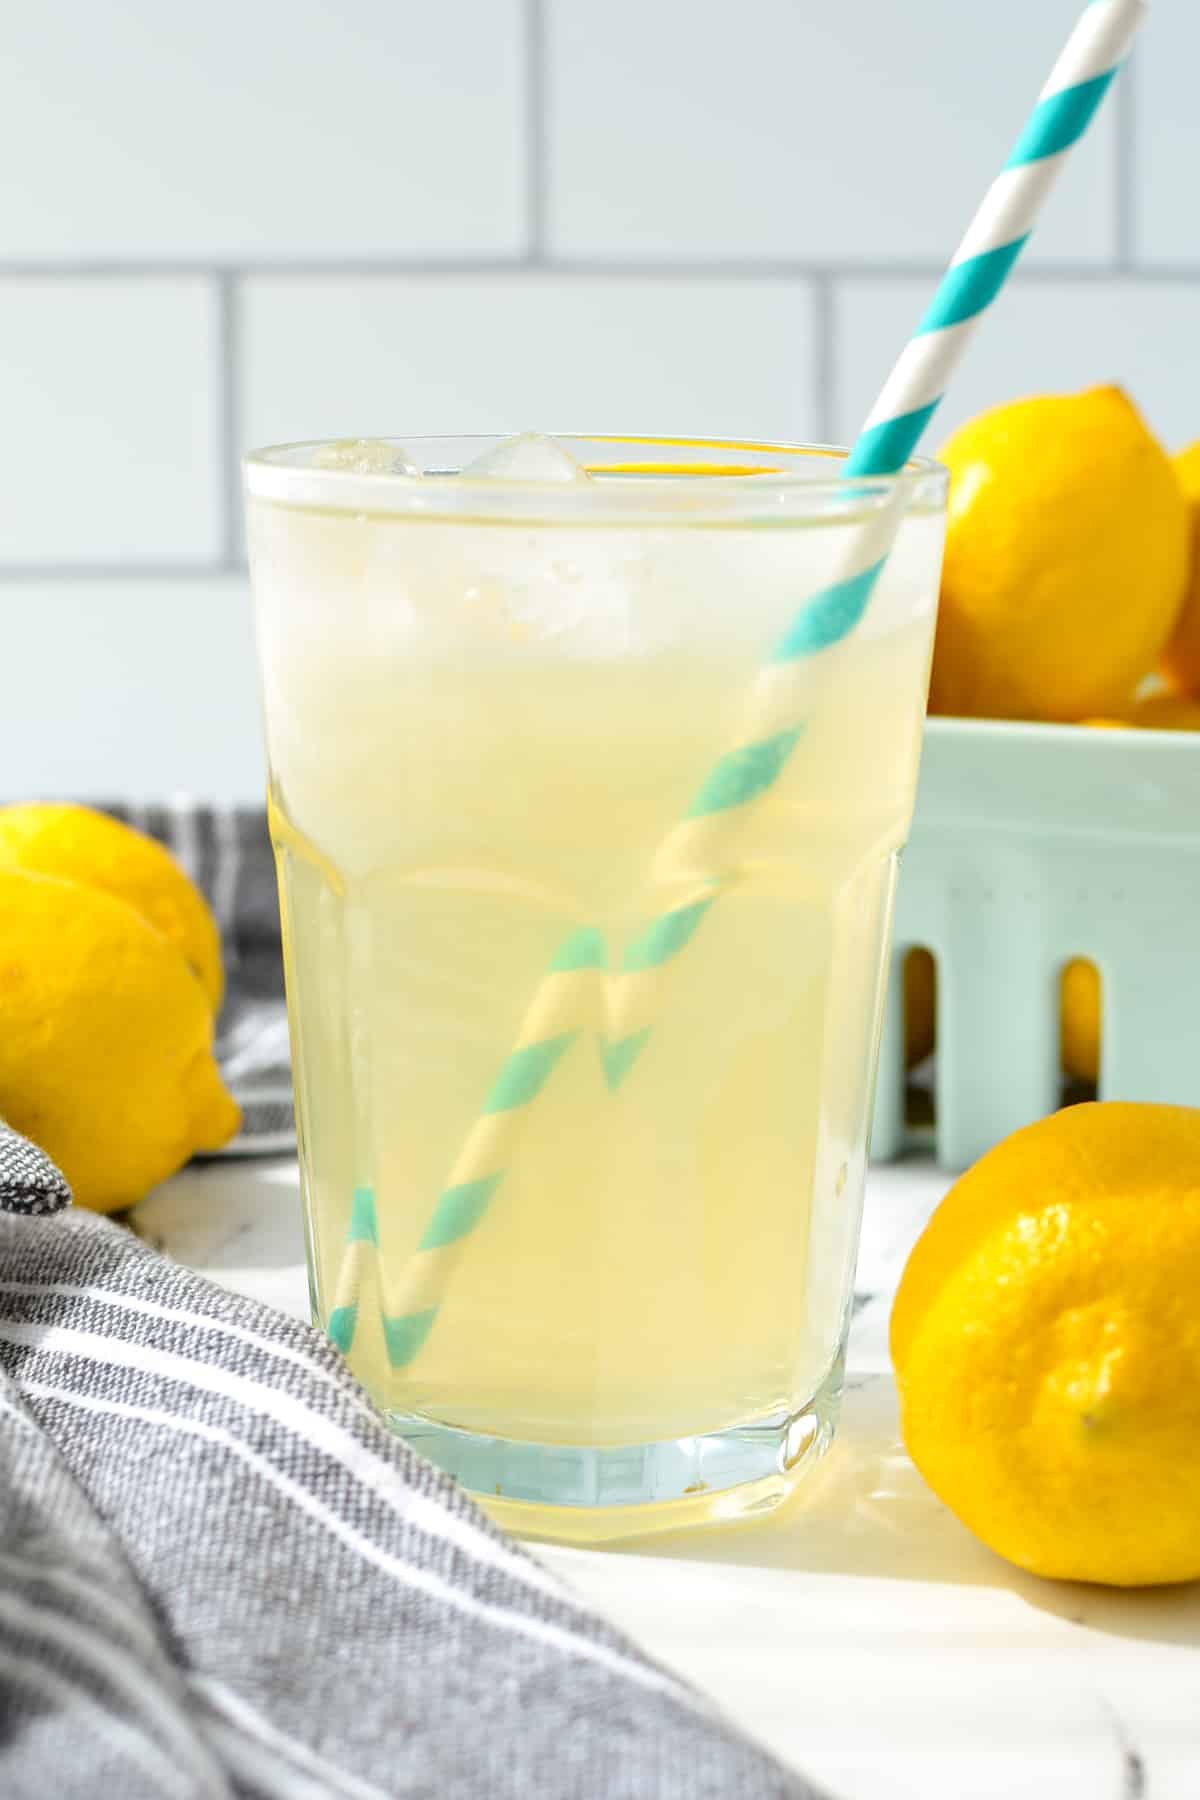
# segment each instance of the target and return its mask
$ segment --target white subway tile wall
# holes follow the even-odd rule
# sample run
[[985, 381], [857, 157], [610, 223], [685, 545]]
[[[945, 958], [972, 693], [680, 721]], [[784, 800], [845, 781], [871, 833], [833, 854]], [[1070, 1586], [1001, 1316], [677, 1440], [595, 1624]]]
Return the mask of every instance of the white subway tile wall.
[[819, 428], [814, 372], [815, 335], [811, 287], [805, 281], [635, 278], [576, 280], [555, 274], [414, 277], [366, 276], [261, 277], [247, 283], [243, 327], [246, 436], [258, 443], [327, 435], [515, 432], [530, 426], [565, 431], [756, 435], [804, 439]]
[[1200, 68], [1200, 9], [1186, 1], [1169, 7], [1166, 19], [1154, 18], [1130, 75], [1139, 126], [1131, 167], [1133, 242], [1139, 262], [1158, 267], [1195, 268], [1200, 259], [1200, 210], [1196, 202], [1197, 171], [1200, 166], [1200, 109], [1197, 105], [1197, 72]]
[[516, 256], [525, 246], [524, 124], [525, 64], [520, 0], [206, 0], [196, 7], [165, 0], [39, 0], [5, 21], [5, 54], [0, 60], [0, 116], [10, 151], [0, 169], [0, 240], [7, 256], [68, 263], [83, 258], [173, 259], [194, 263], [407, 254]]
[[[238, 454], [249, 442], [336, 432], [500, 431], [532, 426], [850, 438], [1044, 76], [1081, 0], [1012, 0], [1000, 11], [949, 0], [445, 0], [212, 0], [196, 9], [148, 0], [42, 0], [7, 19], [0, 71], [0, 601], [6, 697], [0, 709], [0, 797], [33, 791], [254, 796], [262, 779], [240, 529]], [[1156, 7], [1134, 65], [1071, 166], [1019, 277], [983, 330], [937, 428], [1018, 392], [1121, 380], [1171, 443], [1200, 437], [1200, 362], [1193, 353], [1200, 280], [1192, 175], [1200, 140], [1189, 75], [1200, 59], [1200, 8]]]
[[203, 277], [141, 279], [5, 277], [0, 266], [0, 564], [210, 563], [221, 555], [217, 294]]
[[30, 797], [160, 800], [182, 793], [246, 804], [262, 802], [264, 779], [248, 590], [244, 575], [196, 578], [145, 576], [135, 578], [11, 580], [3, 588], [5, 655], [0, 720], [3, 776], [0, 798]]
[[[946, 257], [995, 169], [1053, 55], [1055, 33], [1078, 9], [1077, 0], [1012, 0], [997, 14], [959, 0], [739, 0], [550, 0], [546, 72], [550, 249], [576, 259], [637, 256], [670, 261], [681, 256], [842, 260], [853, 263]], [[1116, 129], [1111, 111], [1098, 120], [1047, 209], [1030, 257], [1104, 264], [1115, 250]]]

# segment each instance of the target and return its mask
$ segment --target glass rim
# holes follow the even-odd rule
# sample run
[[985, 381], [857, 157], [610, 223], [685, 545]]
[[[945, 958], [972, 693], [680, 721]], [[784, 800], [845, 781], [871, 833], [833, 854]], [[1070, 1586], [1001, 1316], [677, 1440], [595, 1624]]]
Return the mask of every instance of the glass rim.
[[[362, 441], [389, 445], [421, 462], [426, 472], [415, 476], [318, 466], [314, 460], [320, 451], [355, 439], [327, 438], [281, 443], [247, 451], [241, 460], [247, 496], [305, 509], [413, 517], [456, 517], [513, 522], [747, 522], [783, 521], [869, 512], [898, 498], [907, 510], [940, 511], [946, 500], [949, 472], [933, 458], [915, 457], [896, 475], [846, 477], [835, 470], [850, 452], [837, 445], [674, 435], [548, 433], [563, 446], [622, 447], [640, 454], [630, 459], [578, 457], [587, 469], [613, 477], [638, 476], [581, 483], [464, 475], [444, 465], [447, 449], [456, 445], [463, 462], [504, 441], [503, 434], [384, 436]], [[675, 460], [646, 455], [653, 450], [677, 452]]]

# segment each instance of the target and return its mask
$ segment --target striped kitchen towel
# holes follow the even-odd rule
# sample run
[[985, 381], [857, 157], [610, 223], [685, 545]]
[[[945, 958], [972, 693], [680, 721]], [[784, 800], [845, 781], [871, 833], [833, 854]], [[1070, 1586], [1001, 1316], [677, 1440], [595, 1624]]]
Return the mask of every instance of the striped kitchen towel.
[[360, 1800], [403, 1795], [429, 1800], [800, 1800], [814, 1791], [730, 1728], [699, 1695], [595, 1616], [389, 1431], [330, 1343], [310, 1327], [220, 1289], [156, 1253], [118, 1224], [72, 1208], [61, 1174], [31, 1145], [0, 1127], [0, 1795], [12, 1800], [218, 1800]]
[[239, 1134], [217, 1156], [277, 1154], [295, 1147], [295, 1133], [276, 879], [265, 814], [261, 808], [221, 809], [184, 799], [165, 804], [137, 806], [100, 802], [103, 810], [164, 843], [205, 895], [215, 914], [223, 945], [227, 992], [218, 1023], [214, 1049], [225, 1082], [242, 1109], [243, 1123]]

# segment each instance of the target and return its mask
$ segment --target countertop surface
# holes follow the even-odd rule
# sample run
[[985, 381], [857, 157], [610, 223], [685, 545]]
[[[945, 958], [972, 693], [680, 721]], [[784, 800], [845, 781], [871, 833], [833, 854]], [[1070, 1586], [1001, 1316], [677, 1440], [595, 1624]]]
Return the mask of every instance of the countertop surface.
[[[838, 1441], [789, 1505], [763, 1522], [647, 1541], [633, 1550], [596, 1551], [536, 1546], [536, 1554], [582, 1597], [714, 1697], [733, 1719], [842, 1800], [992, 1800], [1016, 1795], [1063, 1800], [1200, 1800], [1200, 1587], [1128, 1592], [1043, 1582], [1011, 1568], [978, 1544], [928, 1491], [901, 1448], [885, 1338], [890, 1295], [908, 1249], [947, 1181], [926, 1162], [872, 1168], [869, 1184], [847, 1392]], [[133, 1215], [141, 1234], [224, 1286], [305, 1317], [307, 1298], [295, 1161], [194, 1164], [150, 1197]]]

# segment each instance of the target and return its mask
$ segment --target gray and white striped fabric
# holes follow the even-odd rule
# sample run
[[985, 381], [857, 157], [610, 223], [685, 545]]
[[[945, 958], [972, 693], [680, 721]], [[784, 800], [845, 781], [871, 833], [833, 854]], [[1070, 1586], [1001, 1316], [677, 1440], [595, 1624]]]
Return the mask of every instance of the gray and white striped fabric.
[[526, 1800], [760, 1800], [813, 1792], [732, 1730], [699, 1696], [582, 1607], [527, 1555], [495, 1530], [460, 1491], [392, 1435], [322, 1334], [177, 1267], [117, 1224], [64, 1206], [62, 1177], [31, 1147], [9, 1132], [0, 1137], [0, 1195], [16, 1195], [21, 1211], [0, 1211], [0, 1793], [8, 1800], [199, 1800], [227, 1796]]

